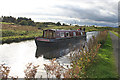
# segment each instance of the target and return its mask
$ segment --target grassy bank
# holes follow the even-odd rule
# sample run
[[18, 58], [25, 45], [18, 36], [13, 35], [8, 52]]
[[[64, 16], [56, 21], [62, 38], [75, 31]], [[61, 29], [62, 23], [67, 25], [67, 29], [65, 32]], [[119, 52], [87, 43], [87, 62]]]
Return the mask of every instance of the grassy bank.
[[98, 53], [98, 57], [97, 62], [90, 67], [88, 68], [87, 75], [89, 78], [117, 78], [118, 75], [117, 74], [115, 63], [115, 61], [113, 53], [112, 43], [109, 33], [106, 41], [102, 47], [100, 49]]
[[35, 33], [37, 34], [32, 34], [24, 36], [14, 36], [4, 37], [0, 38], [2, 39], [2, 44], [5, 43], [7, 43], [18, 42], [22, 41], [34, 39], [36, 37], [41, 36], [41, 34], [39, 34]]
[[2, 33], [2, 38], [0, 38], [1, 41], [2, 39], [2, 44], [5, 43], [19, 42], [22, 41], [34, 39], [35, 37], [42, 36], [42, 32], [40, 29], [39, 31], [37, 27], [30, 26], [26, 26], [14, 25], [2, 24], [2, 31], [1, 29], [0, 33]]
[[[12, 23], [8, 23], [2, 22], [2, 31], [1, 29], [0, 33], [2, 33], [2, 38], [0, 38], [1, 41], [2, 39], [2, 43], [7, 43], [18, 42], [26, 40], [34, 39], [35, 37], [42, 36], [42, 30], [38, 29], [38, 27], [32, 26], [25, 26], [17, 25]], [[47, 25], [47, 27], [43, 26], [44, 27], [39, 27], [44, 30], [47, 29], [58, 29], [71, 30], [75, 30], [79, 29], [79, 26], [59, 26], [51, 25]], [[81, 26], [86, 28], [86, 32], [93, 31], [101, 31], [109, 29], [109, 27], [105, 28], [106, 27], [91, 27], [93, 26], [89, 27]]]
[[110, 31], [111, 32], [120, 38], [120, 36], [118, 32]]

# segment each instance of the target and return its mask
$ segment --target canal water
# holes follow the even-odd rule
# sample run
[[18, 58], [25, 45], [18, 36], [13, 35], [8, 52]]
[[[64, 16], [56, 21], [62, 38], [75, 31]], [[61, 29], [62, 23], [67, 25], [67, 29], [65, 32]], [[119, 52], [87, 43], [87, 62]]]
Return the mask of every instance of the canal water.
[[[34, 40], [27, 40], [29, 41], [25, 41], [17, 43], [6, 44], [0, 45], [0, 64], [6, 63], [4, 64], [12, 68], [10, 68], [10, 72], [9, 76], [14, 76], [14, 77], [18, 76], [19, 78], [23, 78], [25, 77], [24, 70], [26, 69], [26, 65], [29, 63], [33, 63], [35, 65], [40, 65], [40, 68], [39, 66], [38, 71], [36, 75], [36, 78], [40, 78], [42, 74], [43, 79], [44, 78], [46, 78], [46, 73], [44, 69], [44, 65], [42, 64], [48, 64], [50, 63], [49, 59], [52, 58], [56, 57], [59, 62], [64, 65], [69, 65], [70, 63], [69, 56], [70, 48], [63, 49], [58, 51], [55, 53], [52, 52], [52, 53], [43, 54], [41, 53], [39, 48], [37, 48]], [[81, 40], [81, 41], [80, 43], [86, 42], [84, 43], [88, 42], [88, 40], [93, 36], [95, 36], [99, 33], [94, 31], [95, 32], [87, 32], [86, 41], [85, 40]]]

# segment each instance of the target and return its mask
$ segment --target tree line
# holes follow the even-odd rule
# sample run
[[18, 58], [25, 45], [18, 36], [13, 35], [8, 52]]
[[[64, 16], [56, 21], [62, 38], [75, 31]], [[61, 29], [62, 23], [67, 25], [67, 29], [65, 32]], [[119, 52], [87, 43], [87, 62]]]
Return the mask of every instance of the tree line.
[[49, 25], [64, 26], [68, 26], [64, 23], [62, 24], [59, 22], [56, 23], [52, 22], [34, 22], [31, 18], [21, 17], [16, 18], [11, 16], [2, 16], [2, 22], [12, 23], [20, 25], [25, 25], [32, 26], [43, 27], [47, 27]]
[[11, 16], [2, 16], [2, 22], [6, 22], [11, 23], [22, 25], [35, 26], [35, 23], [31, 18], [21, 17], [16, 18]]

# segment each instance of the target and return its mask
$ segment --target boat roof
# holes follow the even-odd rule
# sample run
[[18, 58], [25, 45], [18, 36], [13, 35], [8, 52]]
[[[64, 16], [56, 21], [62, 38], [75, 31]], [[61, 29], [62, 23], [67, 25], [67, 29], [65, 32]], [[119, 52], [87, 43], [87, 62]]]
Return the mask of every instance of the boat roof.
[[62, 31], [60, 32], [66, 31], [64, 32], [71, 31], [79, 31], [77, 30], [67, 30], [61, 29], [63, 30], [57, 29], [47, 29], [43, 31], [49, 30], [52, 31], [60, 31], [58, 32]]

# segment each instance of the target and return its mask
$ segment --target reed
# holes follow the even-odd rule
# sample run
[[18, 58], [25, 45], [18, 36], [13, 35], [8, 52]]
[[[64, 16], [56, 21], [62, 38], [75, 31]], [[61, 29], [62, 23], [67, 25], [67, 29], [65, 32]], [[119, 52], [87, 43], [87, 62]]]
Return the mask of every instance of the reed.
[[[72, 65], [70, 66], [73, 68], [68, 69], [67, 76], [63, 76], [66, 78], [88, 78], [87, 74], [86, 76], [87, 71], [91, 65], [97, 62], [98, 58], [98, 53], [100, 47], [102, 47], [100, 46], [104, 44], [103, 41], [105, 41], [107, 36], [107, 31], [101, 31], [103, 32], [99, 32], [99, 33], [96, 37], [94, 36], [93, 35], [92, 40], [91, 38], [89, 42], [88, 42], [86, 47], [80, 50], [81, 49], [78, 49], [71, 53], [70, 59], [73, 61], [71, 61]], [[68, 73], [72, 75], [68, 76]]]
[[6, 66], [5, 64], [1, 64], [0, 67], [0, 79], [7, 79], [9, 75], [10, 71], [10, 67]]
[[46, 70], [47, 78], [52, 78], [50, 77], [54, 75], [56, 78], [60, 79], [58, 78], [62, 78], [61, 77], [65, 68], [59, 64], [59, 63], [55, 61], [56, 59], [55, 58], [49, 61], [52, 63], [48, 64], [44, 64], [45, 67], [43, 68]]
[[27, 80], [31, 78], [34, 79], [37, 72], [37, 67], [38, 69], [39, 65], [36, 66], [31, 63], [29, 63], [26, 65], [26, 69], [24, 71], [25, 75], [25, 79], [27, 79]]
[[[86, 73], [89, 67], [93, 64], [97, 62], [98, 54], [97, 54], [99, 50], [100, 46], [104, 43], [100, 44], [100, 42], [105, 40], [107, 35], [107, 31], [102, 31], [104, 32], [100, 32], [98, 36], [96, 37], [93, 36], [92, 38], [87, 45], [88, 46], [82, 49], [73, 49], [75, 50], [71, 51], [70, 56], [71, 63], [70, 67], [65, 68], [65, 67], [62, 66], [62, 69], [60, 70], [64, 69], [64, 71], [62, 71], [62, 72], [58, 70], [57, 74], [58, 72], [60, 75], [60, 76], [55, 78], [60, 78], [61, 76], [62, 74], [64, 78], [88, 78], [88, 75], [87, 77]], [[46, 74], [49, 74], [54, 73], [53, 75], [56, 75], [54, 72], [54, 69], [56, 72], [56, 66], [54, 65], [54, 61], [56, 60], [52, 60], [51, 64], [49, 65], [43, 65], [45, 66], [45, 70], [51, 72]], [[60, 67], [60, 65], [57, 65], [57, 67]], [[59, 64], [60, 63], [56, 63], [55, 61], [55, 64]], [[102, 39], [98, 37], [103, 37]], [[46, 68], [47, 67], [49, 68]]]

